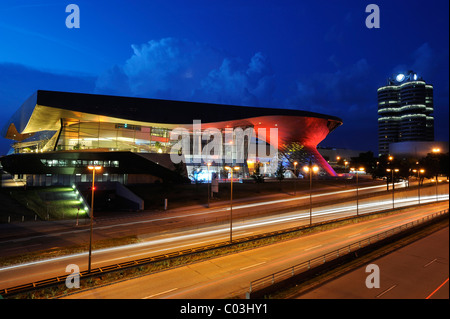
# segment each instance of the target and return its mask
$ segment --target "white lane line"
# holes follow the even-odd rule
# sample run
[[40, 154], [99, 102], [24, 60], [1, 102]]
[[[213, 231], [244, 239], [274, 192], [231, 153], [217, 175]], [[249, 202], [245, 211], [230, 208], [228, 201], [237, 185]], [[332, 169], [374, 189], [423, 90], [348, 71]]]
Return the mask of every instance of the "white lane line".
[[437, 261], [437, 258], [434, 259], [428, 263], [423, 266], [424, 268], [428, 266], [434, 262]]
[[308, 251], [313, 249], [318, 248], [322, 246], [322, 244], [320, 245], [316, 245], [318, 246], [311, 247], [304, 249], [304, 251]]
[[398, 285], [394, 285], [392, 286], [376, 296], [376, 298], [379, 298], [391, 290], [397, 286]]
[[259, 265], [265, 264], [266, 263], [265, 261], [260, 263], [259, 263], [249, 266], [242, 268], [239, 269], [242, 270], [243, 270], [255, 267]]
[[158, 296], [164, 294], [177, 290], [179, 288], [175, 288], [162, 292], [155, 294], [142, 298], [143, 299], [147, 299]]
[[354, 234], [347, 237], [348, 238], [356, 237], [357, 236], [361, 234], [362, 233], [356, 233], [358, 234]]

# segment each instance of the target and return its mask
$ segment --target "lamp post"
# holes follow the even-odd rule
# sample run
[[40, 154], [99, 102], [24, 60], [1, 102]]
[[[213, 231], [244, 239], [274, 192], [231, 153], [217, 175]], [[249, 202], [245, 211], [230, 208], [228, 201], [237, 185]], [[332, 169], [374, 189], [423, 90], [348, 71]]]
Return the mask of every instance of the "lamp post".
[[[436, 201], [438, 201], [438, 172], [436, 172]], [[433, 148], [432, 151], [433, 154], [437, 154], [441, 152], [441, 149], [439, 148]]]
[[296, 196], [296, 189], [297, 177], [296, 168], [298, 164], [298, 162], [296, 161], [292, 164], [294, 164], [294, 174], [295, 178], [294, 185], [294, 196]]
[[92, 191], [91, 202], [90, 223], [90, 237], [89, 248], [88, 269], [89, 274], [91, 271], [91, 262], [92, 248], [93, 228], [93, 222], [94, 204], [95, 176], [95, 172], [102, 169], [102, 166], [95, 165], [90, 165], [89, 164], [88, 169], [93, 171], [92, 180]]
[[436, 174], [436, 201], [438, 201], [438, 174]]
[[[359, 175], [357, 171], [355, 171], [355, 167], [350, 169], [356, 172], [356, 195], [357, 211], [357, 216], [359, 216], [359, 192], [358, 194], [359, 189], [358, 184], [358, 175]], [[365, 169], [364, 167], [361, 167], [357, 170], [362, 171], [366, 170]]]
[[235, 170], [237, 171], [241, 168], [237, 166], [234, 167], [226, 166], [224, 168], [227, 170], [231, 172], [231, 184], [230, 203], [230, 245], [232, 242], [232, 218], [233, 220], [232, 213], [233, 193], [233, 171]]
[[211, 163], [209, 162], [207, 163], [208, 177], [207, 191], [208, 193], [208, 206], [206, 207], [210, 208], [210, 183], [211, 185], [210, 169]]
[[416, 171], [418, 175], [418, 204], [420, 204], [420, 173], [424, 173], [426, 171], [423, 169], [413, 169], [414, 174]]
[[398, 169], [391, 169], [390, 168], [386, 169], [387, 172], [391, 172], [392, 176], [392, 185], [393, 183], [392, 192], [392, 207], [394, 210], [394, 194], [395, 190], [394, 177], [394, 171], [397, 172], [400, 170]]
[[[394, 157], [392, 156], [388, 156], [388, 161], [387, 163], [390, 167], [391, 165], [392, 160], [393, 162]], [[389, 184], [387, 180], [387, 191], [389, 191]]]
[[309, 165], [303, 167], [303, 170], [308, 173], [309, 171], [310, 179], [310, 225], [312, 225], [312, 174], [314, 171], [314, 173], [318, 172], [319, 168], [319, 167], [315, 165], [313, 167], [310, 161]]

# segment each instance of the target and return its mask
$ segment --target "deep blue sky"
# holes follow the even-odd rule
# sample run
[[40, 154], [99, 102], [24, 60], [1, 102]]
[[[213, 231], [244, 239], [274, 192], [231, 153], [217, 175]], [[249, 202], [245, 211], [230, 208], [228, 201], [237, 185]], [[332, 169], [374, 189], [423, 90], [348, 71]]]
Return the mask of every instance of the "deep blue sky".
[[[396, 72], [413, 69], [434, 87], [436, 139], [448, 141], [449, 85], [449, 0], [418, 1], [404, 0], [374, 1], [238, 1], [177, 0], [151, 1], [115, 1], [49, 0], [45, 1], [3, 0], [0, 4], [0, 127], [4, 126], [17, 108], [37, 89], [147, 97], [231, 104], [302, 109], [342, 117], [344, 124], [326, 138], [320, 145], [377, 152], [377, 88]], [[381, 29], [369, 29], [365, 27], [366, 5], [376, 3], [380, 9]], [[64, 9], [72, 2], [80, 7], [80, 29], [68, 29], [65, 24], [67, 14]], [[1, 138], [0, 154], [6, 154], [10, 141]]]

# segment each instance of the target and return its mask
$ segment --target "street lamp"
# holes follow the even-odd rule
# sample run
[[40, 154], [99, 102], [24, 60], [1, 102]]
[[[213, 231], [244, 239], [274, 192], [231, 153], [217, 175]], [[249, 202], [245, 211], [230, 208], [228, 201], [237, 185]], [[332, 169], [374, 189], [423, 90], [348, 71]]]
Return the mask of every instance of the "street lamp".
[[90, 165], [89, 164], [88, 169], [93, 171], [92, 180], [92, 191], [91, 202], [90, 223], [90, 235], [89, 250], [88, 269], [88, 273], [92, 272], [91, 271], [91, 263], [92, 247], [93, 227], [93, 222], [94, 204], [95, 176], [95, 172], [101, 170], [102, 166], [95, 165]]
[[211, 184], [210, 169], [211, 163], [209, 162], [207, 163], [208, 177], [207, 191], [208, 195], [208, 209], [210, 206], [210, 182]]
[[436, 187], [436, 201], [438, 201], [438, 174], [436, 174], [436, 185], [435, 183]]
[[310, 179], [310, 225], [312, 225], [312, 173], [315, 173], [319, 171], [319, 167], [315, 165], [313, 167], [310, 161], [309, 165], [303, 167], [303, 169], [307, 174], [309, 171]]
[[[359, 175], [357, 171], [354, 170], [356, 169], [354, 168], [349, 169], [353, 171], [355, 171], [355, 172], [356, 174], [356, 193], [357, 197], [356, 195], [357, 211], [357, 217], [359, 214], [359, 199], [358, 188], [359, 190], [358, 183], [358, 175]], [[360, 167], [358, 170], [362, 172], [363, 171], [366, 169], [364, 167]]]
[[294, 185], [294, 197], [296, 194], [296, 188], [297, 178], [296, 167], [298, 164], [298, 162], [296, 161], [293, 163], [294, 167], [294, 174], [295, 178]]
[[237, 166], [234, 167], [226, 166], [224, 168], [229, 171], [231, 172], [231, 184], [230, 203], [230, 245], [232, 242], [232, 218], [233, 220], [232, 213], [233, 193], [233, 171], [237, 171], [241, 168]]
[[392, 192], [392, 207], [394, 210], [394, 194], [395, 190], [394, 177], [394, 171], [397, 172], [399, 172], [399, 169], [391, 169], [390, 168], [386, 169], [387, 172], [391, 172], [392, 174], [392, 185], [393, 183]]
[[418, 175], [418, 204], [420, 204], [420, 173], [424, 174], [423, 173], [426, 171], [423, 169], [413, 169], [414, 174], [416, 171]]

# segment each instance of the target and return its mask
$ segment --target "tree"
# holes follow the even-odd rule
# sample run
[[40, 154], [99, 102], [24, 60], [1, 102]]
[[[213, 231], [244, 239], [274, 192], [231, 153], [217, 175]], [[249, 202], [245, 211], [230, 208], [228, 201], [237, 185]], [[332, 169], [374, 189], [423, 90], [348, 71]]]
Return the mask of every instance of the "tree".
[[254, 171], [252, 175], [251, 176], [255, 181], [257, 183], [263, 183], [264, 181], [264, 177], [261, 173], [261, 169], [260, 168], [262, 167], [262, 163], [258, 162], [256, 162], [254, 167]]
[[276, 178], [281, 182], [285, 177], [284, 174], [286, 170], [284, 166], [282, 161], [280, 161], [278, 165], [278, 167], [275, 173]]
[[449, 153], [429, 153], [426, 157], [421, 159], [419, 162], [420, 164], [425, 170], [424, 177], [431, 178], [436, 177], [440, 174], [446, 175], [448, 179], [449, 173]]
[[352, 157], [350, 163], [350, 167], [354, 167], [357, 169], [360, 167], [364, 167], [365, 171], [369, 174], [373, 174], [377, 167], [377, 160], [374, 156], [373, 152], [369, 151], [364, 153], [360, 153], [358, 157]]

